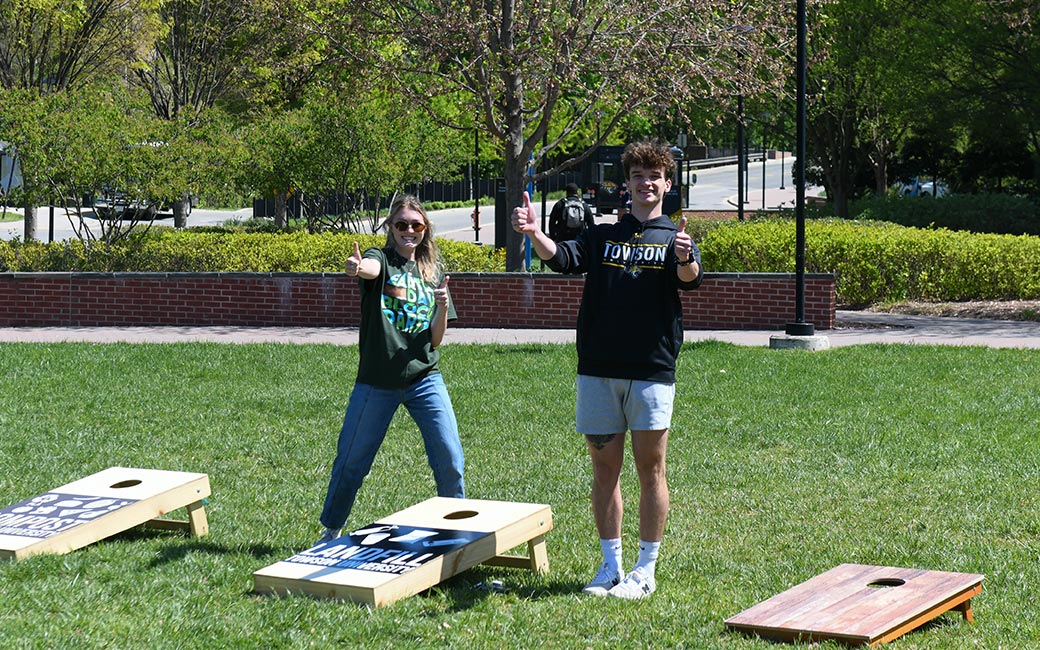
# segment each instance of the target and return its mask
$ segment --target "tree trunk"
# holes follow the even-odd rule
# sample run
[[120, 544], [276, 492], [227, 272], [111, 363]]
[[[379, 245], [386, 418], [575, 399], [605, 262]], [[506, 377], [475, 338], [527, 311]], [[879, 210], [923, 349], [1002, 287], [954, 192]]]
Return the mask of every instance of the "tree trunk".
[[27, 199], [24, 208], [24, 232], [23, 237], [24, 241], [31, 241], [36, 238], [37, 230], [37, 223], [38, 207], [31, 201]]
[[506, 224], [496, 224], [496, 228], [501, 227], [506, 227], [506, 271], [526, 271], [526, 236], [514, 230], [511, 223], [511, 216], [514, 208], [523, 205], [523, 196], [526, 174], [525, 162], [520, 160], [509, 152], [506, 157], [505, 166], [505, 180]]
[[285, 196], [281, 191], [276, 191], [274, 197], [274, 214], [275, 226], [280, 229], [284, 229], [287, 225], [286, 206], [287, 201]]
[[889, 150], [888, 140], [876, 142], [874, 146], [873, 154], [870, 158], [875, 183], [874, 194], [879, 197], [884, 197], [887, 192], [888, 181], [887, 180], [887, 166]]
[[190, 212], [190, 199], [184, 198], [173, 202], [174, 228], [185, 228], [187, 225], [187, 219]]

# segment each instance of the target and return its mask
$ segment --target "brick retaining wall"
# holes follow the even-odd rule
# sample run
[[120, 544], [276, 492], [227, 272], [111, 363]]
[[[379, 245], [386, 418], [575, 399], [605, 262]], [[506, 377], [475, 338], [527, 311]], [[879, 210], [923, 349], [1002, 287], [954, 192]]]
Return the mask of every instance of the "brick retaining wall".
[[[313, 327], [358, 326], [359, 295], [356, 280], [341, 273], [0, 273], [0, 326], [200, 326], [204, 325]], [[535, 328], [574, 327], [584, 278], [547, 273], [452, 273], [450, 286], [459, 318], [453, 327]], [[686, 329], [781, 329], [794, 319], [795, 283], [793, 274], [707, 273], [700, 289], [682, 293]], [[831, 274], [805, 274], [805, 317], [817, 329], [832, 329], [836, 306], [835, 277]]]

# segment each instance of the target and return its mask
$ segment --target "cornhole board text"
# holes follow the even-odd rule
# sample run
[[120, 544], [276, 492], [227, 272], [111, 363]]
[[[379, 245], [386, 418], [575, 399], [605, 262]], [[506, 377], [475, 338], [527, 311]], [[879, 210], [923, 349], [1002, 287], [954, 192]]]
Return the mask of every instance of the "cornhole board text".
[[781, 641], [811, 641], [834, 640], [849, 645], [867, 645], [871, 647], [889, 642], [948, 611], [959, 611], [969, 623], [974, 622], [970, 599], [980, 593], [983, 575], [853, 564], [842, 564], [748, 609], [724, 622], [731, 629]]
[[[317, 545], [255, 572], [254, 585], [255, 592], [281, 595], [301, 593], [317, 597], [349, 600], [378, 607], [421, 592], [477, 564], [526, 568], [539, 572], [549, 571], [544, 535], [554, 527], [550, 505], [436, 497], [405, 509], [330, 542]], [[508, 550], [527, 543], [528, 556], [504, 555]]]
[[[207, 535], [208, 527], [203, 500], [211, 494], [208, 476], [204, 474], [148, 469], [112, 467], [0, 510], [0, 558], [17, 560], [34, 554], [63, 554], [140, 525], [171, 530], [186, 530], [196, 536]], [[188, 520], [177, 520], [158, 517], [180, 508], [187, 509]]]

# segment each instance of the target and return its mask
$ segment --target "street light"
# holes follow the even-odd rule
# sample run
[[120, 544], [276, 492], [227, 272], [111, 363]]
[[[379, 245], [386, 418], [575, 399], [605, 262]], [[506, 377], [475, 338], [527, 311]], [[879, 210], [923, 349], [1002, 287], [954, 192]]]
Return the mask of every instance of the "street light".
[[744, 216], [744, 151], [743, 95], [738, 93], [737, 104], [737, 194], [738, 221], [744, 221]]
[[480, 202], [479, 185], [479, 130], [475, 120], [474, 129], [474, 156], [472, 180], [475, 208], [472, 217], [475, 242], [480, 244], [479, 235], [480, 228], [479, 217]]
[[[737, 102], [737, 193], [738, 221], [744, 221], [744, 205], [746, 201], [745, 180], [745, 167], [747, 159], [747, 154], [745, 150], [744, 115], [743, 96], [742, 91], [738, 91]], [[755, 30], [753, 25], [735, 25], [731, 28], [736, 30], [738, 43], [741, 36]], [[737, 53], [738, 65], [738, 71], [742, 71], [742, 53], [739, 49]]]
[[764, 212], [766, 208], [766, 180], [767, 132], [769, 124], [772, 119], [772, 115], [768, 113], [763, 113], [759, 115], [759, 120], [763, 130], [762, 139], [762, 187], [761, 208]]
[[805, 96], [806, 92], [806, 0], [797, 0], [797, 54], [796, 59], [797, 101], [796, 157], [797, 161], [796, 190], [796, 277], [795, 322], [786, 324], [785, 333], [791, 336], [812, 336], [814, 332], [813, 324], [805, 322], [805, 283], [804, 279], [805, 259], [805, 208], [806, 114]]
[[763, 125], [762, 156], [762, 193], [761, 208], [764, 212], [766, 208], [766, 200], [765, 198], [766, 190], [766, 130], [765, 125]]

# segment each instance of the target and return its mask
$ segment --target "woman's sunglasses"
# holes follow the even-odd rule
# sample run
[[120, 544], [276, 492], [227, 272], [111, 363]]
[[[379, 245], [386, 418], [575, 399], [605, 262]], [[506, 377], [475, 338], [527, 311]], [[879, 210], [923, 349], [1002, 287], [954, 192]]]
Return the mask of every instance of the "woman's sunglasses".
[[426, 228], [425, 224], [421, 222], [412, 223], [404, 221], [398, 221], [393, 224], [398, 231], [402, 233], [406, 232], [410, 229], [417, 233], [423, 232]]

